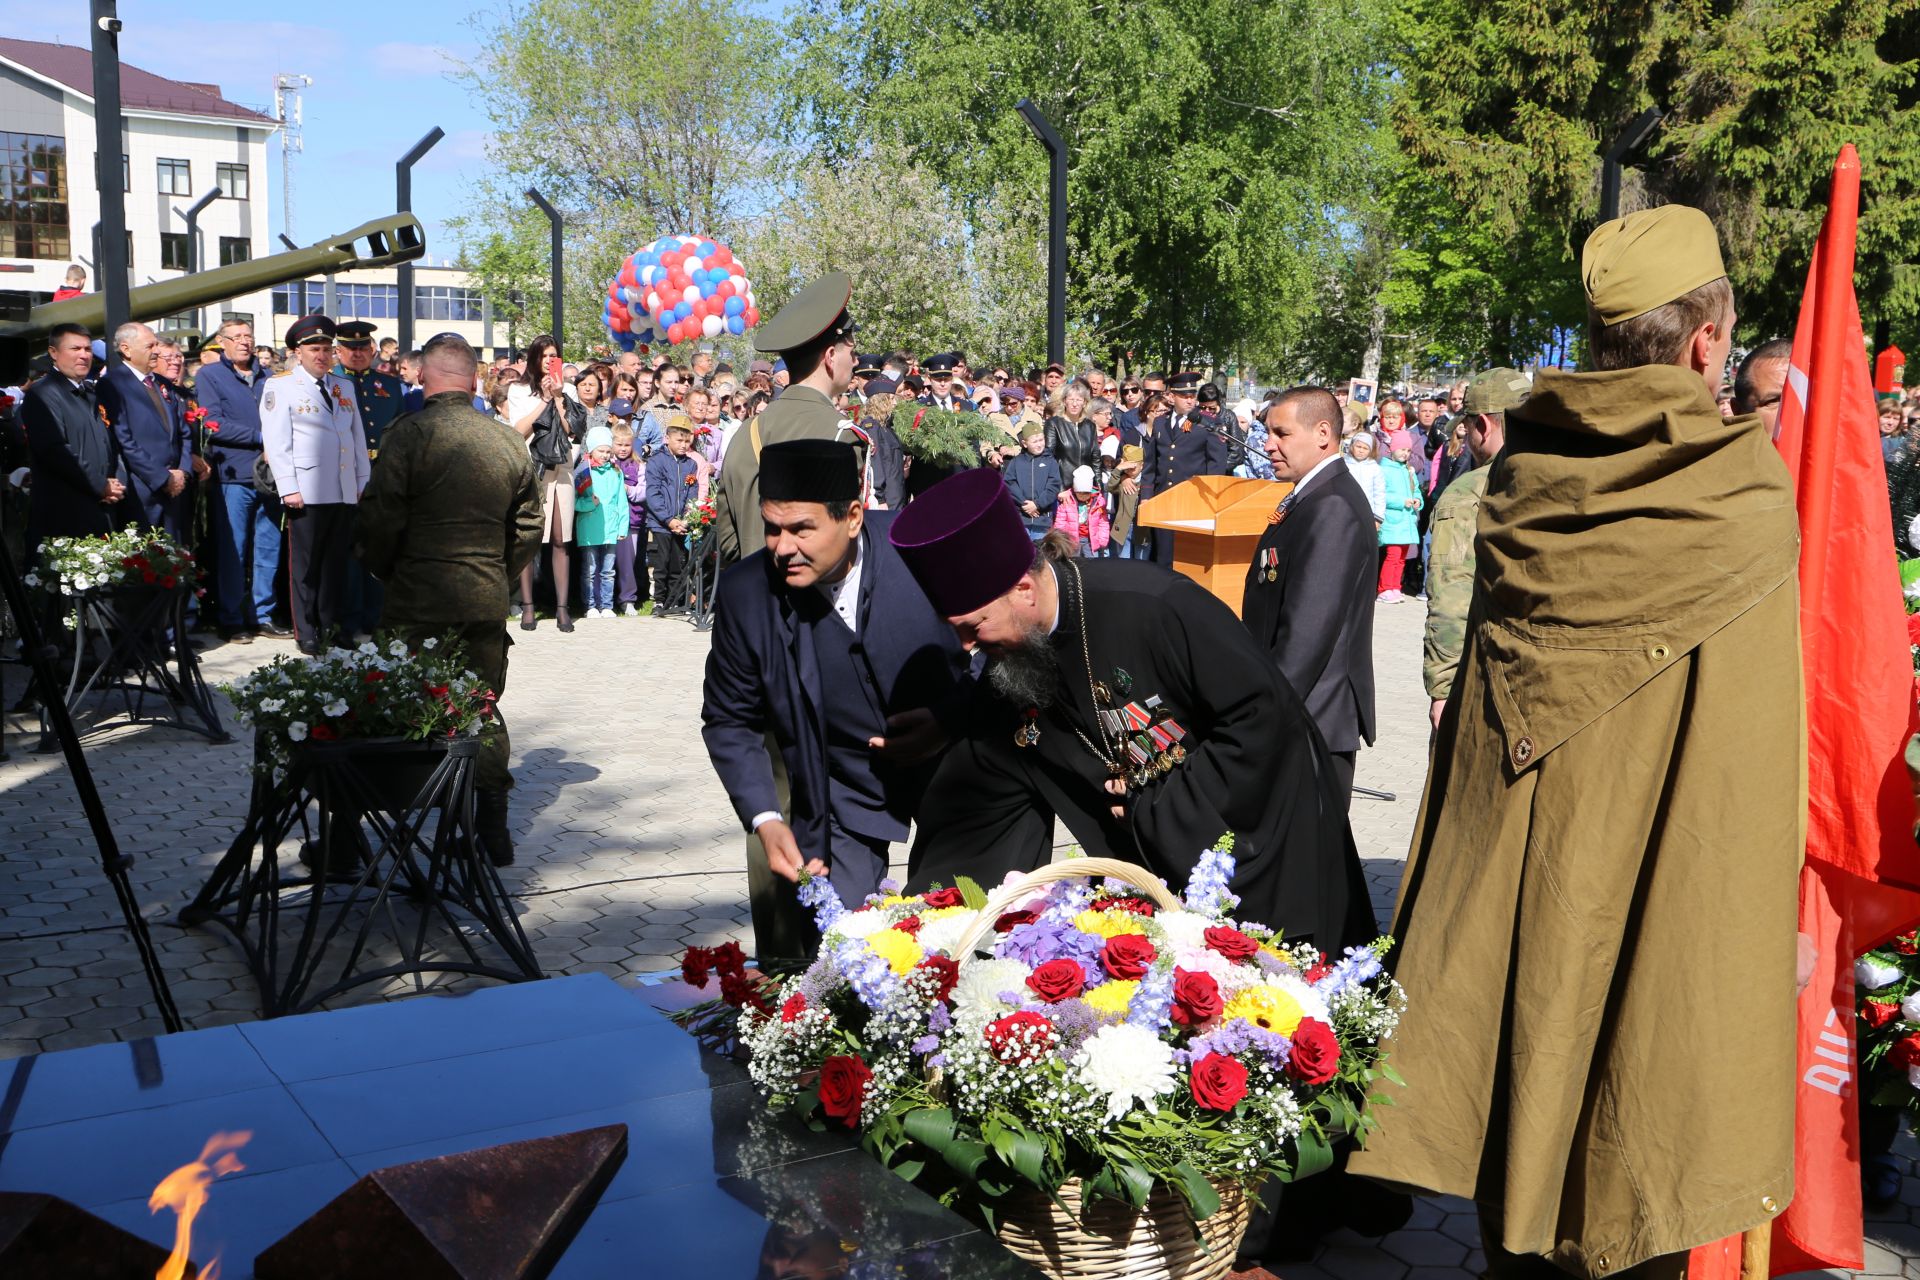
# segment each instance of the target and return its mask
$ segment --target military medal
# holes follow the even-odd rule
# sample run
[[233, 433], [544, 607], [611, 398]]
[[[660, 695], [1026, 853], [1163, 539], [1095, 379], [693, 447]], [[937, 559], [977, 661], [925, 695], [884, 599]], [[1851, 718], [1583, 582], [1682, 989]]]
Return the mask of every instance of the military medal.
[[1267, 548], [1262, 551], [1256, 574], [1270, 584], [1277, 580], [1277, 567], [1278, 557], [1276, 548]]
[[1104, 682], [1094, 681], [1091, 687], [1091, 691], [1097, 705], [1102, 706], [1110, 705], [1112, 701], [1112, 694], [1108, 686]]
[[1039, 741], [1040, 733], [1037, 723], [1038, 709], [1030, 707], [1024, 713], [1025, 719], [1016, 729], [1013, 736], [1014, 746], [1021, 748], [1033, 747]]

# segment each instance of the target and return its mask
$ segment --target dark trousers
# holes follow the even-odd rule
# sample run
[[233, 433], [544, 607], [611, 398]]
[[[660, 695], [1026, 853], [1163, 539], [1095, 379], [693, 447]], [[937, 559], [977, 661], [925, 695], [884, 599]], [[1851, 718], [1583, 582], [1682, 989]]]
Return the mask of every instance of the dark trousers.
[[689, 606], [686, 576], [688, 558], [683, 536], [664, 530], [650, 530], [649, 536], [648, 562], [652, 577], [652, 595], [656, 613], [664, 609], [684, 610]]
[[355, 558], [350, 558], [349, 567], [345, 576], [344, 631], [350, 635], [364, 633], [370, 635], [380, 628], [384, 603], [384, 586]]
[[846, 908], [855, 909], [863, 905], [867, 896], [877, 891], [880, 881], [886, 877], [889, 864], [889, 841], [856, 833], [845, 828], [835, 819], [829, 816], [827, 857], [830, 879]]
[[1345, 752], [1330, 752], [1329, 757], [1340, 800], [1344, 809], [1350, 812], [1357, 751], [1347, 751]]
[[646, 585], [637, 571], [636, 562], [641, 541], [641, 533], [630, 533], [615, 544], [616, 551], [617, 603], [621, 605], [638, 604], [642, 598], [641, 592]]
[[350, 542], [353, 516], [352, 504], [311, 504], [287, 511], [294, 621], [301, 645], [331, 642], [344, 619], [345, 581], [351, 562]]

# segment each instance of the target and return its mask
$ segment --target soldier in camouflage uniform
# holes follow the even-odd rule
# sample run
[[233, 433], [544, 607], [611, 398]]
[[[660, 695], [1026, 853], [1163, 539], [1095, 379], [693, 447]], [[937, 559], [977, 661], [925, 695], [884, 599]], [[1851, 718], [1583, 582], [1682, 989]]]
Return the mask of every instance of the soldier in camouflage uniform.
[[1526, 376], [1511, 368], [1495, 368], [1477, 376], [1466, 389], [1462, 409], [1468, 423], [1467, 444], [1475, 466], [1454, 480], [1434, 503], [1431, 527], [1431, 549], [1427, 583], [1428, 607], [1424, 644], [1424, 683], [1430, 697], [1432, 722], [1437, 728], [1463, 648], [1475, 574], [1475, 536], [1480, 505], [1488, 484], [1489, 464], [1504, 444], [1505, 411], [1522, 403], [1531, 388]]
[[[423, 408], [396, 420], [383, 436], [380, 459], [359, 506], [354, 534], [355, 554], [387, 587], [385, 622], [407, 642], [416, 645], [429, 636], [461, 644], [471, 668], [499, 695], [506, 679], [508, 587], [538, 551], [543, 517], [536, 472], [525, 443], [513, 429], [471, 408], [476, 359], [472, 348], [457, 334], [441, 334], [423, 350]], [[509, 744], [504, 726], [484, 744], [477, 765], [478, 836], [496, 865], [510, 865], [513, 854], [508, 824]]]

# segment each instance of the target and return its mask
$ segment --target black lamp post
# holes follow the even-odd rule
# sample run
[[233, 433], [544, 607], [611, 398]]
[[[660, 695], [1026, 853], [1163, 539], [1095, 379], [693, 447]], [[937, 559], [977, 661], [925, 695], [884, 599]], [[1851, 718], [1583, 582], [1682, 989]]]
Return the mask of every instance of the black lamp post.
[[1618, 217], [1621, 193], [1622, 168], [1636, 160], [1663, 119], [1663, 114], [1658, 107], [1650, 107], [1633, 120], [1616, 138], [1603, 157], [1601, 176], [1600, 221], [1609, 221]]
[[1063, 141], [1045, 117], [1030, 99], [1023, 98], [1015, 107], [1050, 155], [1048, 258], [1048, 326], [1047, 349], [1049, 363], [1063, 363], [1065, 339], [1067, 151]]
[[557, 343], [563, 340], [562, 320], [563, 316], [562, 268], [563, 256], [563, 221], [561, 215], [536, 188], [529, 187], [525, 193], [542, 211], [550, 221], [551, 235], [551, 333]]
[[[397, 270], [398, 298], [398, 348], [403, 353], [412, 350], [415, 313], [414, 296], [414, 266], [410, 260], [400, 264]], [[444, 131], [436, 125], [414, 145], [396, 164], [396, 200], [398, 212], [411, 213], [411, 167], [444, 136]]]
[[125, 206], [125, 178], [121, 161], [123, 154], [123, 124], [118, 36], [123, 26], [117, 16], [117, 0], [90, 0], [95, 138], [95, 179], [100, 198], [101, 213], [96, 265], [104, 305], [105, 337], [110, 337], [128, 318], [130, 309]]

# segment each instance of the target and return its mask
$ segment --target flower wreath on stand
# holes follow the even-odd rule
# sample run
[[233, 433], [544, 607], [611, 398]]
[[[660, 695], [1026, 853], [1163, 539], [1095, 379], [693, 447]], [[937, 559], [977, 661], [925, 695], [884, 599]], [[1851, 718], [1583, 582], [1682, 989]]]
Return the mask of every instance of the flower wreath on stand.
[[[784, 980], [740, 971], [722, 997], [734, 1011], [752, 1077], [771, 1105], [813, 1126], [855, 1129], [869, 1153], [943, 1201], [993, 1226], [1011, 1199], [1039, 1192], [1056, 1203], [1070, 1179], [1087, 1205], [1106, 1199], [1139, 1212], [1158, 1191], [1177, 1192], [1198, 1224], [1222, 1207], [1222, 1189], [1251, 1189], [1272, 1175], [1291, 1180], [1328, 1167], [1336, 1137], [1365, 1134], [1372, 1082], [1394, 1076], [1379, 1042], [1396, 1026], [1405, 997], [1381, 964], [1389, 939], [1330, 958], [1307, 944], [1288, 944], [1264, 924], [1233, 919], [1231, 838], [1200, 859], [1178, 910], [1122, 880], [1072, 876], [1073, 861], [1056, 865], [1053, 883], [1003, 885], [993, 901], [970, 881], [907, 897], [892, 883], [851, 911], [823, 877], [803, 878], [799, 894], [823, 933], [817, 961]], [[683, 1013], [681, 1022], [718, 1030], [710, 1007]]]
[[196, 583], [202, 574], [191, 552], [175, 545], [156, 530], [129, 528], [110, 534], [94, 536], [64, 536], [45, 539], [41, 544], [36, 568], [23, 577], [26, 586], [69, 594], [81, 591], [146, 586], [172, 590], [181, 582]]

